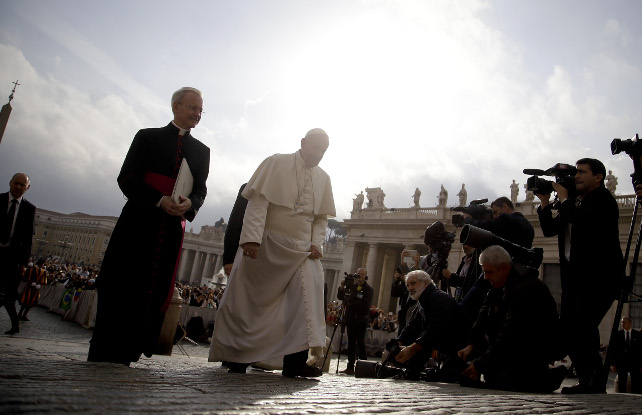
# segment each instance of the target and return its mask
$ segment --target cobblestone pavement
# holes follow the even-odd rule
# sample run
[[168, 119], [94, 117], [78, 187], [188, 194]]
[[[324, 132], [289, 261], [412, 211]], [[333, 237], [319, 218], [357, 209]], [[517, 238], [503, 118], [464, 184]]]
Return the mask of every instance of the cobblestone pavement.
[[[450, 384], [371, 379], [361, 379], [335, 374], [336, 357], [331, 367], [331, 372], [316, 380], [291, 379], [282, 377], [279, 372], [249, 371], [247, 375], [228, 374], [219, 364], [207, 363], [207, 346], [183, 343], [188, 357], [175, 348], [173, 356], [154, 356], [150, 359], [143, 358], [129, 368], [120, 365], [104, 363], [89, 363], [85, 361], [91, 332], [71, 322], [62, 321], [59, 315], [49, 314], [37, 307], [29, 315], [32, 321], [22, 323], [20, 334], [14, 336], [0, 335], [0, 413], [87, 413], [91, 414], [158, 413], [298, 414], [399, 413], [464, 414], [638, 414], [642, 412], [642, 396], [621, 394], [567, 396], [559, 394], [527, 394], [465, 388]], [[5, 310], [0, 310], [0, 334], [10, 327]]]

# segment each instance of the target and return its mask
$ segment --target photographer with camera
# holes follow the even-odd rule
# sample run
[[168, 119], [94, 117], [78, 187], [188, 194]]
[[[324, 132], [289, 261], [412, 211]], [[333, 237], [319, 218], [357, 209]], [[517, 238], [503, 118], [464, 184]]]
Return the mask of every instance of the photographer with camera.
[[487, 230], [500, 237], [523, 247], [528, 248], [532, 246], [534, 235], [534, 230], [532, 225], [528, 221], [520, 212], [516, 212], [513, 204], [509, 198], [505, 197], [499, 197], [491, 203], [492, 219], [488, 220], [476, 218], [473, 209], [479, 209], [479, 206], [471, 206], [461, 209], [463, 214], [465, 223]]
[[464, 257], [455, 273], [445, 269], [442, 272], [443, 277], [448, 280], [449, 286], [456, 287], [454, 299], [459, 303], [460, 303], [475, 283], [480, 276], [481, 272], [477, 259], [479, 258], [474, 247], [463, 244], [462, 249], [464, 253]]
[[466, 344], [466, 337], [472, 323], [463, 311], [452, 297], [437, 288], [427, 272], [420, 270], [408, 272], [406, 279], [409, 294], [412, 299], [419, 302], [410, 320], [397, 339], [402, 350], [395, 356], [396, 361], [406, 365], [405, 379], [418, 380], [429, 358], [440, 352], [444, 357], [444, 363], [439, 374], [439, 380], [446, 381], [455, 381], [461, 371], [463, 363], [457, 356], [457, 351]]
[[396, 268], [391, 289], [391, 297], [398, 297], [398, 306], [397, 311], [399, 328], [398, 329], [398, 334], [400, 334], [409, 319], [411, 313], [417, 302], [410, 297], [406, 284], [405, 278], [410, 269], [406, 263], [402, 263], [402, 265]]
[[[603, 366], [599, 352], [600, 340], [598, 326], [616, 298], [624, 273], [624, 263], [619, 239], [618, 222], [619, 212], [617, 203], [604, 184], [605, 166], [598, 159], [584, 158], [576, 162], [577, 171], [574, 178], [575, 189], [570, 189], [554, 182], [552, 186], [559, 200], [554, 206], [549, 202], [550, 194], [535, 193], [542, 203], [537, 211], [544, 236], [558, 236], [562, 293], [561, 316], [567, 339], [568, 352], [577, 370], [579, 383], [571, 387], [563, 388], [562, 393], [568, 394], [589, 393], [605, 393], [605, 387], [601, 379]], [[557, 209], [557, 215], [553, 217], [552, 209]]]
[[[461, 358], [471, 362], [462, 374], [464, 378], [459, 381], [464, 386], [476, 386], [528, 392], [551, 392], [558, 389], [567, 371], [565, 365], [549, 370], [548, 363], [561, 358], [560, 325], [555, 301], [546, 285], [538, 277], [537, 271], [513, 262], [509, 253], [499, 245], [491, 245], [481, 253], [479, 261], [484, 272], [484, 277], [492, 286], [479, 313], [471, 331], [469, 344], [458, 353]], [[480, 382], [480, 374], [484, 374], [484, 383]]]
[[357, 353], [360, 360], [366, 360], [365, 335], [369, 320], [370, 308], [372, 303], [374, 292], [372, 288], [366, 283], [367, 273], [366, 268], [359, 268], [356, 274], [346, 276], [339, 287], [337, 296], [339, 300], [342, 300], [345, 307], [345, 324], [347, 328], [348, 342], [348, 364], [346, 369], [340, 372], [346, 374], [353, 375]]

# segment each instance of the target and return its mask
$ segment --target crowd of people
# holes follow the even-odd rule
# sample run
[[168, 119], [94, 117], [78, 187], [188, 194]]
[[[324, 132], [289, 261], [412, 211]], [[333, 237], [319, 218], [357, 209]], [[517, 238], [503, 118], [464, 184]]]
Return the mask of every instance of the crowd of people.
[[225, 289], [223, 288], [215, 288], [203, 286], [194, 286], [178, 282], [176, 286], [183, 301], [183, 304], [190, 306], [214, 309], [218, 309], [222, 297]]
[[[399, 326], [397, 313], [389, 312], [386, 313], [383, 309], [378, 308], [375, 306], [370, 306], [368, 328], [375, 330], [379, 330], [389, 332], [396, 332]], [[344, 312], [342, 303], [338, 301], [334, 300], [328, 303], [326, 311], [326, 324], [328, 325], [341, 324], [341, 317]]]

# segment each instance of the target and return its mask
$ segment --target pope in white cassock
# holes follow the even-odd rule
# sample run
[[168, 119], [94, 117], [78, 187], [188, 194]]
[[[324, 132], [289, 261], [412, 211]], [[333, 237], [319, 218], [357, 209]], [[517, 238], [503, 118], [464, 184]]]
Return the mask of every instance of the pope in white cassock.
[[309, 131], [301, 141], [301, 149], [294, 154], [276, 154], [263, 161], [247, 184], [241, 195], [248, 200], [238, 249], [227, 286], [218, 311], [208, 361], [226, 361], [231, 373], [244, 373], [249, 364], [283, 357], [283, 375], [290, 377], [312, 377], [322, 375], [321, 369], [306, 365], [309, 348], [312, 356], [320, 357], [325, 343], [325, 331], [323, 295], [324, 283], [322, 266], [320, 261], [328, 217], [336, 216], [330, 178], [318, 165], [329, 145], [329, 139], [324, 130], [316, 128]]

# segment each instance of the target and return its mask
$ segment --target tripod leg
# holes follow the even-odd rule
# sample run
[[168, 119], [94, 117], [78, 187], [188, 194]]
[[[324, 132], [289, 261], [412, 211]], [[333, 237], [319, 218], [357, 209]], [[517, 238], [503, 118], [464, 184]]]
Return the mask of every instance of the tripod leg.
[[[636, 274], [637, 262], [639, 257], [640, 247], [642, 243], [642, 224], [638, 230], [638, 234], [629, 276], [625, 277], [624, 285], [621, 290], [617, 305], [608, 346], [604, 364], [602, 382], [602, 386], [606, 387], [610, 371], [610, 363], [613, 358], [613, 349], [611, 346], [615, 344], [624, 304], [627, 301], [633, 286]], [[632, 236], [634, 232], [634, 229], [638, 208], [642, 201], [636, 200], [634, 211], [627, 244], [627, 249], [625, 255], [625, 266], [628, 259]]]
[[339, 365], [341, 353], [342, 342], [343, 336], [345, 330], [345, 326], [342, 322], [341, 329], [340, 338], [337, 363], [336, 372], [334, 373], [338, 374], [339, 372]]

